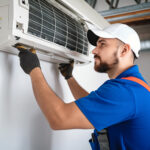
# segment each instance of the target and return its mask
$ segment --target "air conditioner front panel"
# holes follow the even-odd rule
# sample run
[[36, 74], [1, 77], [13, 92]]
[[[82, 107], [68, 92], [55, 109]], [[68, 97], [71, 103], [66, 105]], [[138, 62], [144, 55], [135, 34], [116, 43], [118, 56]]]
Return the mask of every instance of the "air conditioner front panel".
[[87, 27], [85, 22], [78, 16], [72, 12], [68, 9], [61, 5], [56, 1], [51, 0], [48, 2], [45, 0], [7, 0], [7, 4], [3, 5], [0, 0], [0, 34], [0, 50], [8, 52], [15, 54], [19, 52], [13, 47], [14, 44], [19, 43], [24, 45], [30, 47], [37, 49], [37, 53], [42, 55], [42, 59], [48, 60], [49, 56], [55, 58], [59, 59], [59, 63], [61, 61], [68, 62], [73, 59], [80, 64], [85, 64], [91, 62], [91, 59], [89, 51], [89, 46], [86, 35]]
[[33, 35], [39, 38], [41, 38], [48, 41], [53, 42], [59, 45], [61, 45], [67, 48], [72, 51], [75, 51], [81, 53], [85, 55], [88, 55], [88, 43], [86, 35], [86, 31], [83, 25], [82, 25], [74, 19], [73, 19], [69, 16], [55, 7], [51, 4], [44, 0], [37, 0], [39, 1], [33, 0], [29, 0], [29, 16], [28, 33]]

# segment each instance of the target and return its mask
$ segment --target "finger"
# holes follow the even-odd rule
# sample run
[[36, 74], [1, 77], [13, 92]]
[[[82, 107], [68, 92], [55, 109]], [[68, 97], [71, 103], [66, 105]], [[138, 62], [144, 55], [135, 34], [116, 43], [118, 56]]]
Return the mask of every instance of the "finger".
[[32, 48], [30, 50], [28, 50], [34, 54], [36, 54], [36, 50]]
[[64, 70], [67, 70], [68, 67], [64, 66], [65, 67], [61, 67], [57, 68], [61, 71]]
[[71, 65], [73, 62], [74, 64], [74, 60], [70, 60]]
[[24, 51], [20, 51], [18, 55], [20, 57], [21, 57], [25, 54]]
[[57, 68], [61, 69], [59, 68], [63, 69], [68, 68], [68, 64], [64, 65], [61, 65]]
[[64, 63], [61, 63], [61, 64], [58, 65], [62, 67], [63, 67], [69, 64]]
[[20, 48], [16, 48], [20, 51], [26, 51], [28, 49]]
[[27, 50], [22, 50], [24, 51], [20, 51], [18, 55], [20, 57], [21, 57], [26, 54], [28, 53], [32, 53]]
[[15, 44], [13, 47], [17, 48], [19, 51], [27, 50], [23, 45], [19, 44]]
[[70, 65], [73, 66], [74, 64], [74, 60], [70, 60]]
[[73, 68], [74, 64], [74, 60], [71, 60], [70, 63], [70, 64]]

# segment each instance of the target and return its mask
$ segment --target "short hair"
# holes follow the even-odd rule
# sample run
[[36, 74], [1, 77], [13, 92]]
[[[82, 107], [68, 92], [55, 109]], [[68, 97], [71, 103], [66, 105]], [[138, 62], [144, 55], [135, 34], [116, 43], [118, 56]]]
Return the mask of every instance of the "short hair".
[[133, 61], [134, 63], [137, 58], [135, 54], [131, 48], [133, 56]]

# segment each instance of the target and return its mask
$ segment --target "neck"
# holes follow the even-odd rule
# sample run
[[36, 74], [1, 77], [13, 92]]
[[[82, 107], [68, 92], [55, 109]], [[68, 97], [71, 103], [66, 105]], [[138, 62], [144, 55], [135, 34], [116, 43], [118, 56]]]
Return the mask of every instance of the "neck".
[[116, 66], [116, 67], [107, 72], [110, 79], [114, 79], [123, 72], [133, 66], [135, 64], [130, 64], [128, 65]]

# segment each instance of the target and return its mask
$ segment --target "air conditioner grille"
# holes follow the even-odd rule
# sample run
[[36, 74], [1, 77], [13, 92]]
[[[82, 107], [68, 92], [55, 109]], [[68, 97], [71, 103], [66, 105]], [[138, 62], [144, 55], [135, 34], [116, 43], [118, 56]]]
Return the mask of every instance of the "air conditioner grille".
[[46, 1], [44, 0], [29, 0], [29, 20], [28, 33], [46, 40], [49, 41], [62, 45], [73, 51], [76, 51], [83, 54], [87, 55], [88, 53], [88, 43], [84, 26], [79, 23], [75, 20]]

